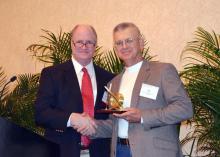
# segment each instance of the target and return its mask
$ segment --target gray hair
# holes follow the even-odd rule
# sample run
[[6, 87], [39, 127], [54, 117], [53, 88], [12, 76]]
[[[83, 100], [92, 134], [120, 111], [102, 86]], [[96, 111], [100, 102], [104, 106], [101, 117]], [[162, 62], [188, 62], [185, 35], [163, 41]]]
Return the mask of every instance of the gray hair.
[[124, 22], [122, 23], [121, 23], [115, 26], [115, 28], [113, 30], [113, 34], [121, 30], [125, 30], [127, 28], [134, 28], [138, 34], [138, 35], [142, 36], [141, 35], [139, 28], [134, 24], [130, 22]]

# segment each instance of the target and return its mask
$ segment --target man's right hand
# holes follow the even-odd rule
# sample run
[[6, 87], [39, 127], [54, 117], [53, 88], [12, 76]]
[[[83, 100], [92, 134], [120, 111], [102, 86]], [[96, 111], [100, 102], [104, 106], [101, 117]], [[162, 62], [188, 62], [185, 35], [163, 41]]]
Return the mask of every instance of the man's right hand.
[[92, 118], [86, 113], [78, 114], [80, 113], [72, 113], [70, 117], [70, 123], [73, 128], [83, 135], [89, 136], [95, 134], [97, 126], [93, 119], [94, 118]]

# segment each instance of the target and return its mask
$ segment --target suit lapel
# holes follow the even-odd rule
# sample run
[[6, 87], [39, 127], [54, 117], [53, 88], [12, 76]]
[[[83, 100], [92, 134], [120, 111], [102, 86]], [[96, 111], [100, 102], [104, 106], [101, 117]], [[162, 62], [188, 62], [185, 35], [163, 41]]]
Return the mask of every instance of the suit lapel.
[[93, 63], [94, 67], [96, 79], [97, 91], [97, 93], [95, 103], [95, 110], [103, 108], [103, 106], [100, 106], [103, 95], [104, 90], [104, 86], [106, 83], [105, 81], [107, 80], [103, 79], [103, 74], [102, 69], [99, 69], [101, 68], [96, 65], [94, 64]]
[[102, 98], [102, 93], [101, 93], [103, 85], [104, 84], [102, 78], [102, 74], [101, 74], [99, 69], [98, 71], [98, 67], [94, 64], [95, 75], [96, 77], [97, 90], [97, 94], [95, 102], [95, 108], [96, 108], [98, 104], [97, 105], [98, 101], [96, 100], [101, 100]]
[[136, 80], [135, 83], [132, 93], [131, 103], [131, 107], [136, 107], [137, 105], [140, 92], [141, 87], [143, 82], [147, 82], [146, 81], [148, 78], [150, 74], [149, 62], [147, 61], [143, 61], [141, 68], [139, 72]]
[[[72, 61], [70, 61], [72, 60], [68, 61], [64, 69], [64, 73], [65, 81], [67, 85], [66, 89], [67, 88], [68, 88], [69, 94], [72, 98], [70, 99], [73, 99], [74, 104], [76, 104], [78, 105], [74, 105], [75, 107], [77, 106], [78, 110], [83, 111], [83, 106], [78, 104], [81, 104], [83, 104], [82, 101], [81, 91], [79, 85], [77, 76], [74, 68], [73, 65]], [[70, 106], [71, 109], [73, 106]]]
[[119, 92], [119, 91], [121, 80], [125, 70], [123, 70], [120, 74], [115, 77], [112, 83], [111, 89], [109, 89], [113, 92]]

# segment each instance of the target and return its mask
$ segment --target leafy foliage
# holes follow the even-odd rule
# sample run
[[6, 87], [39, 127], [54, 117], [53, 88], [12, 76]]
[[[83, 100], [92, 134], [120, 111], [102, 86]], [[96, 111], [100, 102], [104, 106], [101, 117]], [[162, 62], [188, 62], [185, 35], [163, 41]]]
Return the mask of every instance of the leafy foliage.
[[71, 37], [70, 33], [63, 33], [61, 28], [59, 33], [57, 36], [53, 33], [50, 31], [42, 29], [42, 31], [46, 34], [40, 36], [45, 43], [39, 44], [32, 44], [26, 49], [29, 51], [34, 54], [32, 55], [37, 58], [40, 61], [47, 63], [53, 64], [53, 65], [61, 63], [71, 58], [71, 52], [72, 54], [70, 42], [71, 38]]
[[197, 151], [208, 152], [208, 156], [220, 156], [220, 51], [219, 46], [220, 40], [220, 36], [212, 32], [212, 34], [199, 27], [195, 34], [196, 37], [194, 41], [188, 43], [185, 48], [182, 54], [184, 59], [191, 61], [186, 64], [184, 70], [181, 74], [181, 76], [186, 82], [186, 88], [188, 91], [194, 106], [195, 115], [192, 121], [194, 125], [194, 131], [188, 134], [182, 142], [186, 143], [192, 140], [197, 139]]
[[14, 113], [10, 115], [10, 119], [12, 119], [15, 123], [19, 124], [24, 127], [32, 130], [36, 132], [34, 118], [34, 112], [33, 105], [35, 100], [36, 94], [38, 88], [39, 74], [21, 74], [23, 75], [19, 75], [18, 78], [17, 84], [15, 88], [10, 94], [8, 97], [7, 106], [12, 106], [11, 108], [11, 112]]
[[21, 74], [20, 76], [19, 74], [17, 81], [16, 86], [11, 93], [6, 96], [6, 99], [4, 107], [4, 114], [1, 116], [5, 117], [10, 120], [21, 126], [31, 130], [40, 134], [44, 131], [40, 128], [36, 127], [34, 119], [34, 112], [33, 105], [35, 100], [36, 94], [38, 88], [39, 74]]
[[6, 87], [4, 91], [3, 87], [4, 89], [6, 82], [6, 77], [2, 67], [0, 67], [0, 90], [1, 88], [0, 93], [0, 116], [8, 115], [7, 114], [7, 110], [5, 106], [5, 100], [6, 102], [5, 98], [6, 93], [7, 95], [8, 88]]

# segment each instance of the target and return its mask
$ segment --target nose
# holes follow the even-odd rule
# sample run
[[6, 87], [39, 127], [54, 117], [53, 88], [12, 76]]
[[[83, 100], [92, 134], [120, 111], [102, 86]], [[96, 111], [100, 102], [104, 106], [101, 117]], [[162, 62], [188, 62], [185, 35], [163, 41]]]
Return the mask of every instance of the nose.
[[128, 45], [127, 42], [123, 41], [122, 46], [122, 48], [127, 48]]
[[83, 45], [81, 47], [82, 49], [86, 49], [87, 47], [87, 43], [83, 43]]

